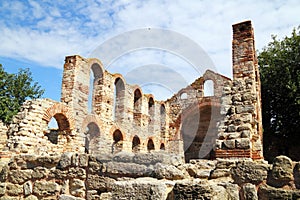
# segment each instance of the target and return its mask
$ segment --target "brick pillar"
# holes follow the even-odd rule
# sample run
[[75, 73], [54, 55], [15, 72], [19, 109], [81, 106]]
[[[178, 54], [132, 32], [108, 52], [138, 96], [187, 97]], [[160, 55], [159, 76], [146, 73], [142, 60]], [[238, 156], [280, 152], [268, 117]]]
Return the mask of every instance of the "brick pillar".
[[222, 99], [222, 104], [221, 113], [225, 116], [219, 128], [219, 139], [217, 140], [216, 157], [250, 157], [254, 159], [258, 159], [263, 158], [262, 151], [262, 132], [261, 109], [260, 80], [254, 42], [254, 32], [250, 21], [247, 21], [233, 25], [232, 57], [233, 63], [233, 81], [228, 83], [225, 87]]
[[78, 132], [81, 128], [82, 123], [88, 112], [88, 99], [89, 89], [90, 69], [87, 68], [88, 65], [86, 60], [81, 57], [77, 55], [69, 56], [65, 58], [64, 70], [63, 74], [62, 87], [61, 102], [65, 103], [72, 109], [74, 118], [76, 119], [75, 126]]

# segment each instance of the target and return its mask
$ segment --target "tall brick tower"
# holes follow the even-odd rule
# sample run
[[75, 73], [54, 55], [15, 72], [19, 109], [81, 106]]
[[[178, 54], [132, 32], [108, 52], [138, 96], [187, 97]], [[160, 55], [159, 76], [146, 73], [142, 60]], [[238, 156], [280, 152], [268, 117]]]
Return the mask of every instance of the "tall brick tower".
[[222, 98], [222, 113], [224, 116], [224, 121], [221, 122], [219, 129], [219, 138], [216, 144], [216, 157], [249, 157], [255, 159], [259, 159], [263, 158], [262, 149], [262, 131], [261, 108], [260, 80], [254, 42], [254, 34], [251, 21], [247, 21], [233, 25], [232, 57], [233, 65], [233, 81], [227, 84], [224, 88], [224, 94]]

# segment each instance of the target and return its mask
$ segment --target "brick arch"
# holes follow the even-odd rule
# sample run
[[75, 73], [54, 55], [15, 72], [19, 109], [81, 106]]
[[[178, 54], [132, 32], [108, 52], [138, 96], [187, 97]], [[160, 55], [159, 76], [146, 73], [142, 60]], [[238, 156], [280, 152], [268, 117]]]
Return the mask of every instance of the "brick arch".
[[119, 127], [115, 125], [113, 125], [110, 130], [109, 133], [110, 138], [113, 139], [113, 135], [115, 132], [115, 131], [119, 130], [120, 131], [122, 135], [123, 141], [127, 140], [126, 135], [123, 130]]
[[217, 97], [204, 97], [206, 98], [202, 98], [197, 104], [193, 104], [188, 107], [178, 114], [178, 116], [173, 124], [169, 124], [176, 129], [176, 132], [173, 137], [170, 138], [170, 140], [175, 140], [182, 139], [182, 136], [180, 132], [181, 124], [185, 118], [193, 113], [197, 112], [201, 113], [200, 112], [209, 107], [212, 108], [213, 114], [219, 114], [219, 110], [221, 106], [220, 99]]
[[123, 81], [125, 89], [126, 89], [126, 82], [123, 76], [121, 75], [123, 74], [115, 73], [113, 74], [114, 80], [115, 80], [119, 78], [120, 79]]
[[177, 120], [180, 125], [176, 127], [176, 135], [170, 140], [183, 140], [185, 158], [187, 162], [191, 159], [208, 158], [212, 158], [212, 152], [215, 139], [217, 139], [217, 123], [220, 119], [220, 100], [216, 97], [211, 98], [204, 98], [196, 105], [192, 105], [180, 113]]
[[147, 140], [147, 149], [148, 151], [155, 150], [155, 142], [153, 137], [149, 137]]
[[202, 87], [204, 91], [204, 82], [210, 80], [213, 82], [214, 97], [215, 96], [221, 97], [222, 93], [224, 82], [229, 80], [231, 79], [220, 74], [214, 72], [210, 70], [206, 70], [202, 78], [204, 78], [200, 81], [202, 81]]
[[141, 95], [142, 96], [143, 96], [143, 92], [140, 86], [136, 85], [134, 85], [132, 89], [133, 93], [134, 92], [137, 90], [139, 90], [139, 91]]
[[89, 125], [87, 124], [94, 123], [100, 128], [101, 131], [101, 127], [103, 127], [102, 121], [101, 121], [97, 115], [89, 115], [83, 120], [82, 124], [80, 132], [81, 130], [81, 133], [84, 133], [85, 132], [85, 128]]
[[[92, 58], [88, 60], [88, 63], [90, 67], [93, 71], [94, 75], [95, 73], [95, 78], [99, 78], [104, 76], [105, 72], [103, 65], [99, 60], [95, 58]], [[93, 67], [94, 66], [96, 67]]]
[[162, 150], [166, 150], [166, 146], [164, 142], [161, 142], [160, 145], [159, 149]]
[[59, 128], [59, 130], [74, 130], [75, 126], [75, 122], [71, 112], [67, 106], [61, 103], [55, 103], [55, 104], [48, 108], [44, 113], [42, 119], [48, 124], [53, 116], [56, 120], [58, 124]]

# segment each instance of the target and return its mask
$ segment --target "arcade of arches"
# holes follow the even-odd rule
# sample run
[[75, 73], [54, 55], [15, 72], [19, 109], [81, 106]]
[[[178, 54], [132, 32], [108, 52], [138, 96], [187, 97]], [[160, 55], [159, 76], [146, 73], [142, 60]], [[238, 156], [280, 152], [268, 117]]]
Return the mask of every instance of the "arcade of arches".
[[[254, 46], [254, 37], [251, 22], [247, 21], [233, 26], [233, 41], [232, 45], [233, 63], [233, 80], [212, 71], [208, 70], [187, 87], [183, 88], [166, 101], [158, 101], [153, 94], [145, 94], [139, 86], [126, 83], [126, 79], [120, 74], [112, 74], [105, 70], [101, 62], [94, 58], [84, 58], [78, 55], [66, 56], [62, 81], [61, 103], [46, 99], [38, 99], [25, 102], [15, 121], [7, 130], [3, 128], [3, 132], [7, 137], [5, 146], [17, 153], [25, 152], [38, 154], [70, 151], [94, 154], [111, 153], [115, 154], [121, 151], [138, 152], [164, 151], [185, 157], [186, 161], [196, 158], [204, 158], [249, 157], [255, 159], [262, 159], [262, 133], [260, 95], [260, 86], [257, 63]], [[55, 131], [47, 128], [52, 117], [56, 119], [58, 127]]]

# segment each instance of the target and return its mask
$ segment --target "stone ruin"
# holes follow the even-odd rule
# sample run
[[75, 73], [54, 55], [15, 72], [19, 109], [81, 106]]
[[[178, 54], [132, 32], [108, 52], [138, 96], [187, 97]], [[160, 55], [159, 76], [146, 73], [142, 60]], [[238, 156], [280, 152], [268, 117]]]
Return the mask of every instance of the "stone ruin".
[[[121, 74], [112, 74], [105, 70], [101, 62], [94, 58], [84, 58], [78, 55], [67, 56], [65, 60], [62, 84], [61, 101], [57, 102], [50, 99], [39, 99], [26, 101], [10, 126], [0, 125], [1, 170], [0, 199], [211, 199], [271, 199], [282, 195], [288, 199], [300, 198], [300, 194], [297, 189], [300, 165], [294, 163], [288, 158], [280, 156], [273, 166], [263, 161], [260, 80], [254, 42], [254, 34], [250, 20], [233, 25], [232, 59], [233, 63], [233, 80], [209, 70], [191, 84], [181, 90], [166, 101], [157, 101], [152, 94], [144, 94], [140, 86], [128, 84]], [[207, 80], [213, 82], [213, 96], [205, 96], [204, 86]], [[48, 124], [53, 117], [58, 123], [58, 129], [49, 129]], [[284, 163], [284, 171], [280, 164], [276, 169], [276, 163]]]

